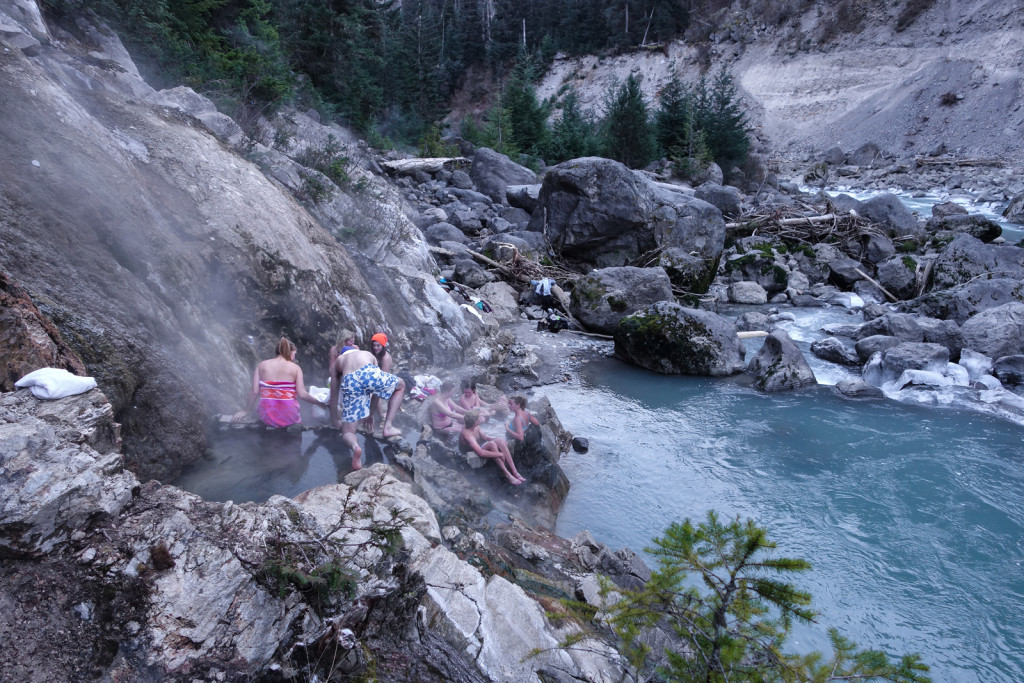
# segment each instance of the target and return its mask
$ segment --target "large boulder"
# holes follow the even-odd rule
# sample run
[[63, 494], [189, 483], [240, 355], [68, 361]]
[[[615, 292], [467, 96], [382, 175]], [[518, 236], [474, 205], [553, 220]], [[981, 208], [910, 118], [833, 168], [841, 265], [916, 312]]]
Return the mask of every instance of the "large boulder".
[[1002, 217], [1006, 220], [1011, 222], [1024, 224], [1024, 193], [1013, 197], [1006, 208], [1002, 213]]
[[704, 310], [686, 308], [674, 303], [660, 302], [623, 319], [615, 330], [615, 354], [627, 362], [659, 373], [710, 376], [728, 376], [744, 370], [743, 353], [735, 325], [721, 316]]
[[1015, 246], [984, 244], [981, 240], [967, 234], [960, 234], [948, 244], [935, 261], [932, 274], [933, 290], [951, 288], [977, 279], [1008, 278], [1024, 281], [1024, 249]]
[[938, 344], [911, 342], [904, 342], [874, 355], [864, 370], [864, 380], [877, 386], [899, 379], [906, 370], [917, 370], [942, 375], [945, 371], [949, 361], [949, 353], [946, 348]]
[[531, 214], [536, 208], [541, 188], [541, 184], [531, 184], [529, 185], [508, 185], [506, 189], [506, 200], [510, 206], [520, 208]]
[[458, 242], [464, 244], [468, 244], [469, 240], [464, 232], [454, 225], [447, 222], [443, 221], [435, 223], [423, 230], [424, 237], [432, 244], [439, 244], [443, 242]]
[[869, 321], [859, 326], [853, 335], [853, 339], [858, 341], [867, 337], [877, 335], [886, 335], [896, 337], [902, 341], [915, 342], [923, 341], [924, 333], [914, 316], [900, 313], [887, 313], [882, 316]]
[[533, 171], [513, 161], [505, 155], [485, 147], [477, 148], [473, 156], [470, 176], [478, 190], [489, 197], [495, 202], [500, 203], [505, 202], [508, 185], [528, 185], [537, 183], [537, 176]]
[[982, 311], [967, 321], [961, 327], [964, 346], [995, 359], [1005, 356], [1024, 354], [1024, 304], [1015, 302]]
[[697, 187], [694, 194], [696, 198], [707, 202], [719, 209], [724, 217], [731, 218], [738, 217], [742, 212], [742, 200], [739, 190], [734, 187], [708, 182]]
[[743, 304], [765, 304], [767, 301], [767, 293], [765, 289], [755, 282], [744, 281], [736, 282], [730, 284], [727, 291], [729, 300], [731, 302]]
[[880, 162], [882, 158], [882, 153], [878, 145], [873, 142], [866, 142], [853, 152], [846, 157], [846, 163], [850, 165], [859, 166], [877, 166]]
[[887, 291], [900, 300], [909, 300], [917, 294], [917, 263], [912, 257], [905, 255], [889, 259], [877, 265], [876, 279]]
[[677, 248], [702, 260], [704, 271], [700, 289], [691, 290], [702, 294], [711, 283], [724, 244], [725, 224], [719, 210], [707, 203], [653, 182], [645, 176], [611, 160], [593, 157], [566, 161], [548, 170], [529, 226], [530, 230], [544, 233], [556, 251], [569, 258], [599, 267], [621, 266], [656, 248]]
[[924, 316], [915, 317], [916, 324], [923, 332], [923, 342], [936, 343], [946, 347], [949, 351], [951, 359], [955, 360], [959, 358], [964, 345], [963, 335], [960, 327], [954, 320], [945, 320]]
[[847, 345], [835, 337], [827, 337], [814, 341], [811, 345], [810, 349], [816, 356], [825, 360], [842, 365], [853, 366], [859, 365], [863, 361], [859, 356], [849, 349]]
[[761, 349], [748, 365], [747, 372], [753, 376], [755, 387], [766, 392], [774, 392], [797, 389], [817, 384], [814, 374], [800, 350], [784, 330], [776, 329], [767, 336]]
[[1017, 279], [1001, 278], [973, 280], [948, 290], [933, 291], [915, 300], [909, 304], [912, 310], [926, 316], [951, 320], [961, 325], [966, 321], [980, 312], [1010, 303], [1024, 303], [1024, 281]]
[[874, 196], [860, 205], [860, 213], [868, 219], [885, 227], [890, 237], [900, 237], [910, 235], [917, 236], [923, 234], [916, 218], [897, 195], [887, 193]]
[[621, 319], [653, 303], [661, 301], [673, 301], [672, 283], [663, 268], [642, 268], [624, 266], [593, 270], [575, 283], [570, 300], [573, 314], [585, 325], [595, 331], [611, 334]]
[[926, 228], [929, 232], [945, 231], [968, 234], [985, 243], [989, 243], [1002, 235], [1002, 227], [998, 224], [979, 214], [964, 215], [958, 214], [941, 216], [934, 216], [927, 221]]

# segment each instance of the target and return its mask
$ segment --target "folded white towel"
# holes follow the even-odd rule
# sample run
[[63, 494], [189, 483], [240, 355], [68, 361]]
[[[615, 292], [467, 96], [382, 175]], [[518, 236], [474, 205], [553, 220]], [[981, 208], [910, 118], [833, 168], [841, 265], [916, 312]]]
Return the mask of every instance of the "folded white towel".
[[21, 388], [30, 387], [33, 394], [39, 399], [56, 399], [87, 392], [96, 387], [96, 380], [92, 377], [82, 377], [74, 375], [66, 370], [55, 368], [42, 368], [28, 374], [16, 382], [15, 386]]
[[[330, 425], [330, 413], [328, 408], [324, 408], [315, 404], [312, 408], [312, 412], [311, 416], [314, 423], [321, 425]], [[322, 388], [310, 385], [308, 391], [308, 393], [318, 400], [324, 402], [329, 400], [330, 388]]]

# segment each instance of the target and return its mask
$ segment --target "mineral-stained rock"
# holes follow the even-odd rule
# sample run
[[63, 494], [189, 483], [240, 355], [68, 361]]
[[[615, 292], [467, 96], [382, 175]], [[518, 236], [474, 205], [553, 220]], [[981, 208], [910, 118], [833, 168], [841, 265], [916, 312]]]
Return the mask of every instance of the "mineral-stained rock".
[[675, 303], [661, 302], [651, 306], [623, 319], [615, 330], [615, 355], [630, 363], [659, 373], [713, 376], [727, 376], [744, 370], [743, 352], [733, 323], [711, 312], [683, 307]]
[[674, 301], [670, 279], [663, 268], [641, 268], [629, 266], [594, 269], [576, 282], [571, 294], [572, 311], [583, 324], [595, 331], [603, 333], [611, 333], [622, 318], [658, 301]]
[[6, 273], [0, 270], [0, 365], [3, 369], [0, 379], [0, 391], [14, 391], [16, 381], [32, 371], [45, 367], [61, 368], [80, 376], [88, 374], [81, 360], [64, 340], [54, 324], [38, 310], [26, 291], [21, 287]]

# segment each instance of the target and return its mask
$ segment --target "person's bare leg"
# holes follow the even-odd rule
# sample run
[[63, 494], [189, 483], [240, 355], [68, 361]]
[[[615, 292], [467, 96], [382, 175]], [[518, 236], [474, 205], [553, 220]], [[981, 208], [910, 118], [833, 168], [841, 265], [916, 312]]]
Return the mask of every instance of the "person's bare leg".
[[352, 466], [352, 470], [359, 470], [362, 466], [361, 460], [362, 450], [358, 444], [356, 433], [356, 429], [357, 423], [346, 423], [342, 424], [342, 442], [353, 451]]
[[392, 421], [397, 414], [402, 401], [405, 389], [405, 385], [404, 381], [400, 379], [396, 388], [388, 401], [388, 406], [384, 424], [382, 428], [382, 437], [387, 438], [401, 436], [403, 433], [392, 425]]
[[513, 475], [509, 470], [506, 464], [505, 456], [498, 445], [496, 445], [494, 441], [490, 441], [483, 445], [483, 450], [492, 455], [484, 456], [494, 460], [508, 480], [513, 485], [518, 485], [522, 483], [522, 479]]
[[516, 468], [511, 454], [506, 441], [499, 438], [494, 441], [497, 445], [504, 458], [510, 472], [521, 481], [525, 481], [525, 477], [522, 477], [518, 472]]

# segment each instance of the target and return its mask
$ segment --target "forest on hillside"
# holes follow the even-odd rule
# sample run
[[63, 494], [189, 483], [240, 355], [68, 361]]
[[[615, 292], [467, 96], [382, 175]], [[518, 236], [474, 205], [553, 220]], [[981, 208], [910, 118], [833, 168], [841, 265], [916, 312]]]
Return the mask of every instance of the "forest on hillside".
[[[326, 118], [350, 125], [379, 147], [420, 145], [426, 152], [438, 135], [437, 123], [447, 115], [452, 96], [469, 81], [494, 84], [479, 94], [495, 100], [483, 121], [467, 121], [464, 133], [476, 142], [551, 162], [579, 152], [600, 153], [639, 166], [657, 154], [673, 155], [665, 139], [724, 164], [741, 164], [746, 152], [743, 140], [727, 141], [728, 153], [720, 149], [721, 132], [704, 131], [705, 139], [690, 136], [716, 97], [728, 113], [727, 136], [744, 136], [727, 73], [701, 82], [693, 92], [683, 92], [686, 107], [696, 108], [676, 132], [655, 129], [657, 113], [664, 103], [646, 102], [648, 132], [642, 131], [636, 148], [623, 153], [607, 148], [617, 140], [610, 125], [629, 131], [642, 113], [625, 111], [626, 123], [611, 120], [614, 104], [636, 108], [628, 82], [607, 94], [604, 112], [579, 112], [570, 91], [557, 102], [538, 103], [532, 95], [532, 84], [558, 52], [570, 55], [615, 53], [685, 37], [692, 41], [709, 40], [729, 13], [743, 9], [769, 25], [796, 21], [816, 0], [402, 0], [40, 0], [45, 13], [73, 33], [76, 14], [92, 11], [116, 29], [148, 81], [158, 88], [185, 84], [205, 95], [249, 131], [257, 119], [287, 104], [316, 109]], [[855, 30], [864, 13], [856, 11], [853, 0], [840, 0], [824, 9], [841, 30]], [[906, 0], [903, 14], [920, 12], [935, 0]]]

